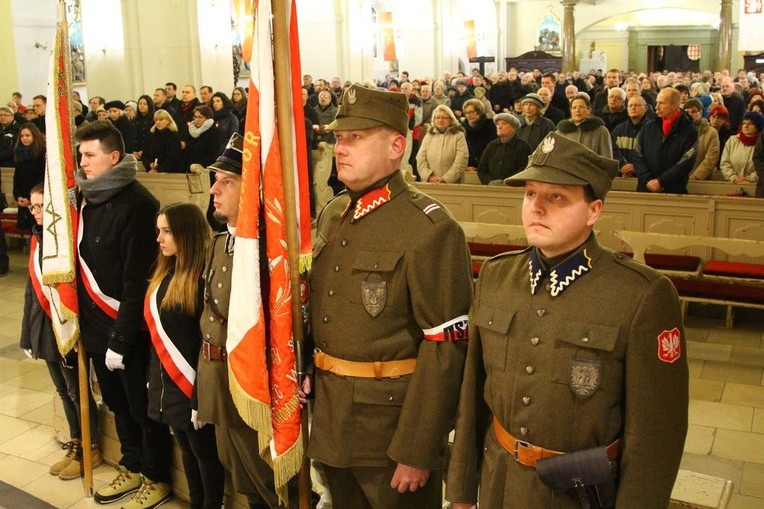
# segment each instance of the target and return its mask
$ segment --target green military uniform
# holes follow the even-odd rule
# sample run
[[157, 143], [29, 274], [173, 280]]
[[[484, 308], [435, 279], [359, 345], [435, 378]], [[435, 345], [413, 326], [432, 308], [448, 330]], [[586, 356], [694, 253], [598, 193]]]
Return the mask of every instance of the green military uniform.
[[[559, 259], [547, 260], [536, 247], [497, 256], [484, 264], [477, 282], [470, 314], [470, 342], [457, 418], [455, 441], [449, 471], [447, 497], [451, 502], [475, 502], [479, 497], [482, 508], [582, 507], [576, 497], [554, 491], [542, 483], [535, 468], [520, 463], [501, 445], [493, 420], [516, 439], [553, 451], [574, 452], [611, 444], [619, 438], [617, 507], [666, 508], [681, 458], [687, 428], [688, 378], [684, 333], [678, 297], [668, 277], [600, 246], [592, 232], [583, 245]], [[572, 179], [588, 182], [597, 198], [603, 198], [610, 186], [609, 176], [595, 167], [600, 157], [571, 141], [562, 141], [553, 134], [531, 157], [530, 167], [512, 179], [577, 185]], [[555, 166], [566, 168], [567, 175], [557, 175]], [[618, 165], [612, 160], [613, 175]]]
[[[199, 421], [215, 424], [218, 452], [222, 463], [230, 473], [237, 492], [247, 495], [248, 499], [274, 508], [278, 507], [278, 499], [275, 492], [272, 468], [260, 457], [257, 450], [258, 434], [241, 419], [231, 397], [228, 376], [228, 363], [226, 359], [210, 359], [202, 352], [197, 370], [196, 391]], [[233, 261], [234, 235], [227, 232], [216, 234], [209, 249], [205, 274], [205, 305], [200, 321], [203, 340], [216, 347], [225, 348], [227, 336], [227, 320], [229, 307]], [[295, 477], [290, 483], [290, 507], [297, 507], [298, 497]]]
[[[472, 289], [469, 255], [462, 229], [441, 204], [406, 183], [400, 171], [394, 174], [351, 204], [350, 196], [344, 193], [325, 206], [318, 219], [311, 284], [312, 327], [316, 348], [338, 359], [370, 363], [416, 358], [416, 369], [411, 375], [381, 379], [340, 376], [317, 368], [315, 384], [316, 398], [308, 455], [326, 465], [334, 507], [365, 507], [366, 501], [345, 492], [342, 482], [333, 482], [339, 469], [350, 469], [357, 482], [379, 485], [380, 497], [370, 501], [373, 507], [441, 507], [441, 470], [444, 464], [447, 435], [452, 428], [466, 349], [466, 321]], [[389, 486], [396, 462], [433, 471], [426, 485], [415, 493], [400, 494]]]

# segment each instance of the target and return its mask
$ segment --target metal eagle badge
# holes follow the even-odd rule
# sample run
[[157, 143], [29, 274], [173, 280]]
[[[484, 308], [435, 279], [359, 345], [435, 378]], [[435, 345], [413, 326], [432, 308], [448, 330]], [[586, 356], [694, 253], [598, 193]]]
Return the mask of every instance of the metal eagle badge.
[[384, 308], [386, 303], [386, 281], [374, 282], [365, 281], [361, 283], [361, 295], [364, 308], [368, 312], [370, 316], [375, 317], [379, 315]]
[[570, 359], [569, 366], [569, 387], [578, 399], [586, 399], [592, 396], [597, 390], [601, 381], [601, 375], [602, 365], [600, 360], [579, 359], [574, 357]]

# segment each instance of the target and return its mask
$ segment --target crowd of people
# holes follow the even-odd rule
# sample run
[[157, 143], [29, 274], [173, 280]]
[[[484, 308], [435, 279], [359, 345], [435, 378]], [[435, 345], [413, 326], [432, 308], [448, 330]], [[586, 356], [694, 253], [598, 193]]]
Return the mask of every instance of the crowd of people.
[[[562, 497], [570, 505], [583, 495], [561, 494], [541, 473], [573, 467], [547, 461], [571, 452], [599, 451], [622, 469], [587, 491], [613, 503], [665, 507], [678, 466], [686, 431], [687, 364], [678, 298], [668, 279], [599, 246], [593, 231], [614, 176], [637, 177], [639, 191], [684, 193], [689, 179], [704, 180], [717, 171], [732, 183], [756, 182], [763, 162], [761, 96], [755, 77], [672, 73], [644, 77], [610, 70], [603, 76], [509, 71], [486, 77], [445, 74], [441, 80], [392, 79], [363, 85], [304, 78], [303, 99], [309, 142], [333, 144], [336, 180], [346, 187], [317, 217], [311, 290], [316, 375], [303, 385], [304, 395], [316, 392], [309, 450], [337, 507], [440, 507], [448, 433], [456, 421], [456, 439], [448, 479], [448, 497], [458, 509], [472, 507], [478, 496], [491, 507], [507, 507], [505, 483], [527, 507]], [[246, 90], [236, 87], [231, 95], [186, 85], [177, 99], [172, 82], [135, 101], [91, 97], [87, 107], [73, 98], [77, 110], [80, 202], [78, 292], [83, 343], [97, 375], [104, 402], [114, 414], [122, 455], [115, 480], [97, 490], [95, 500], [105, 504], [132, 495], [126, 509], [153, 508], [170, 498], [171, 432], [180, 447], [193, 508], [221, 507], [225, 469], [252, 509], [278, 506], [271, 467], [254, 449], [260, 437], [239, 417], [228, 388], [226, 331], [239, 205]], [[79, 477], [85, 452], [99, 464], [97, 421], [92, 423], [92, 444], [82, 444], [73, 361], [55, 351], [49, 299], [40, 279], [45, 151], [44, 97], [38, 95], [32, 108], [2, 107], [3, 153], [15, 167], [14, 194], [19, 206], [19, 226], [33, 230], [21, 345], [30, 357], [45, 359], [64, 405], [72, 439], [63, 458], [49, 470], [63, 480]], [[400, 169], [410, 134], [412, 169], [419, 180], [441, 184], [459, 183], [473, 170], [482, 183], [524, 187], [523, 222], [531, 249], [487, 262], [474, 289], [467, 246], [459, 225], [441, 204], [408, 184]], [[137, 171], [186, 173], [193, 163], [210, 170], [212, 217], [220, 232], [210, 240], [210, 218], [191, 204], [160, 205], [136, 179]], [[546, 415], [551, 407], [569, 411], [557, 422]], [[289, 483], [290, 508], [298, 503], [295, 480]], [[626, 300], [619, 286], [606, 283], [616, 278], [631, 290]], [[658, 443], [660, 459], [640, 452]], [[511, 394], [490, 390], [494, 384], [513, 387]], [[554, 383], [534, 386], [532, 375]], [[655, 372], [648, 384], [638, 373]], [[4, 149], [18, 127], [9, 155]], [[571, 436], [568, 418], [579, 424]], [[523, 361], [508, 360], [510, 350]]]

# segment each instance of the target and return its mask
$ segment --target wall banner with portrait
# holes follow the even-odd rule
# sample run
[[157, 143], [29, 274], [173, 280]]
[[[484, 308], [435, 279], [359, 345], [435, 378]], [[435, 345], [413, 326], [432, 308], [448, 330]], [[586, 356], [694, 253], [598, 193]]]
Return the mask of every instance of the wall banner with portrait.
[[66, 20], [68, 24], [68, 30], [70, 43], [71, 61], [71, 75], [73, 84], [81, 84], [86, 81], [84, 43], [83, 39], [80, 0], [65, 0], [66, 12]]
[[552, 13], [550, 7], [548, 12], [544, 17], [537, 27], [537, 44], [535, 47], [536, 51], [542, 51], [550, 53], [561, 52], [561, 22], [559, 18]]

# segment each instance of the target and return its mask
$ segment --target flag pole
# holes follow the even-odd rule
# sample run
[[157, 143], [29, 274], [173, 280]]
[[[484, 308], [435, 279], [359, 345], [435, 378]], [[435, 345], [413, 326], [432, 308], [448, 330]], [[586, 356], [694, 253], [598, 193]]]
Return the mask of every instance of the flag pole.
[[[295, 163], [293, 156], [294, 139], [291, 127], [292, 123], [291, 81], [288, 19], [290, 14], [288, 7], [290, 2], [283, 0], [274, 0], [272, 4], [272, 23], [274, 55], [274, 70], [277, 86], [275, 90], [276, 109], [285, 197], [286, 220], [289, 260], [289, 267], [292, 298], [292, 326], [295, 343], [297, 368], [298, 374], [304, 375], [304, 362], [303, 355], [304, 335], [300, 289], [299, 258], [300, 243], [298, 237], [294, 173]], [[309, 509], [311, 491], [309, 458], [305, 454], [298, 478], [299, 492], [299, 509]], [[307, 406], [301, 410], [301, 421], [304, 450], [307, 451], [308, 428]], [[303, 376], [299, 376], [299, 382], [302, 383]]]
[[[93, 487], [92, 458], [90, 419], [88, 369], [88, 361], [81, 335], [78, 334], [77, 345], [78, 378], [80, 409], [80, 421], [83, 471], [82, 482], [86, 497], [93, 497], [94, 492]], [[68, 25], [66, 17], [66, 5], [64, 0], [58, 0], [58, 18], [61, 29], [57, 31], [57, 36], [62, 38], [55, 47], [53, 58], [59, 58], [55, 51], [61, 51], [65, 78], [64, 89], [66, 97], [51, 98], [57, 102], [62, 100], [69, 108], [69, 113], [65, 120], [72, 121], [71, 95], [72, 87], [70, 68], [71, 70], [71, 56], [68, 50], [70, 46], [68, 31]], [[71, 138], [60, 142], [72, 144], [70, 153], [75, 154]]]

